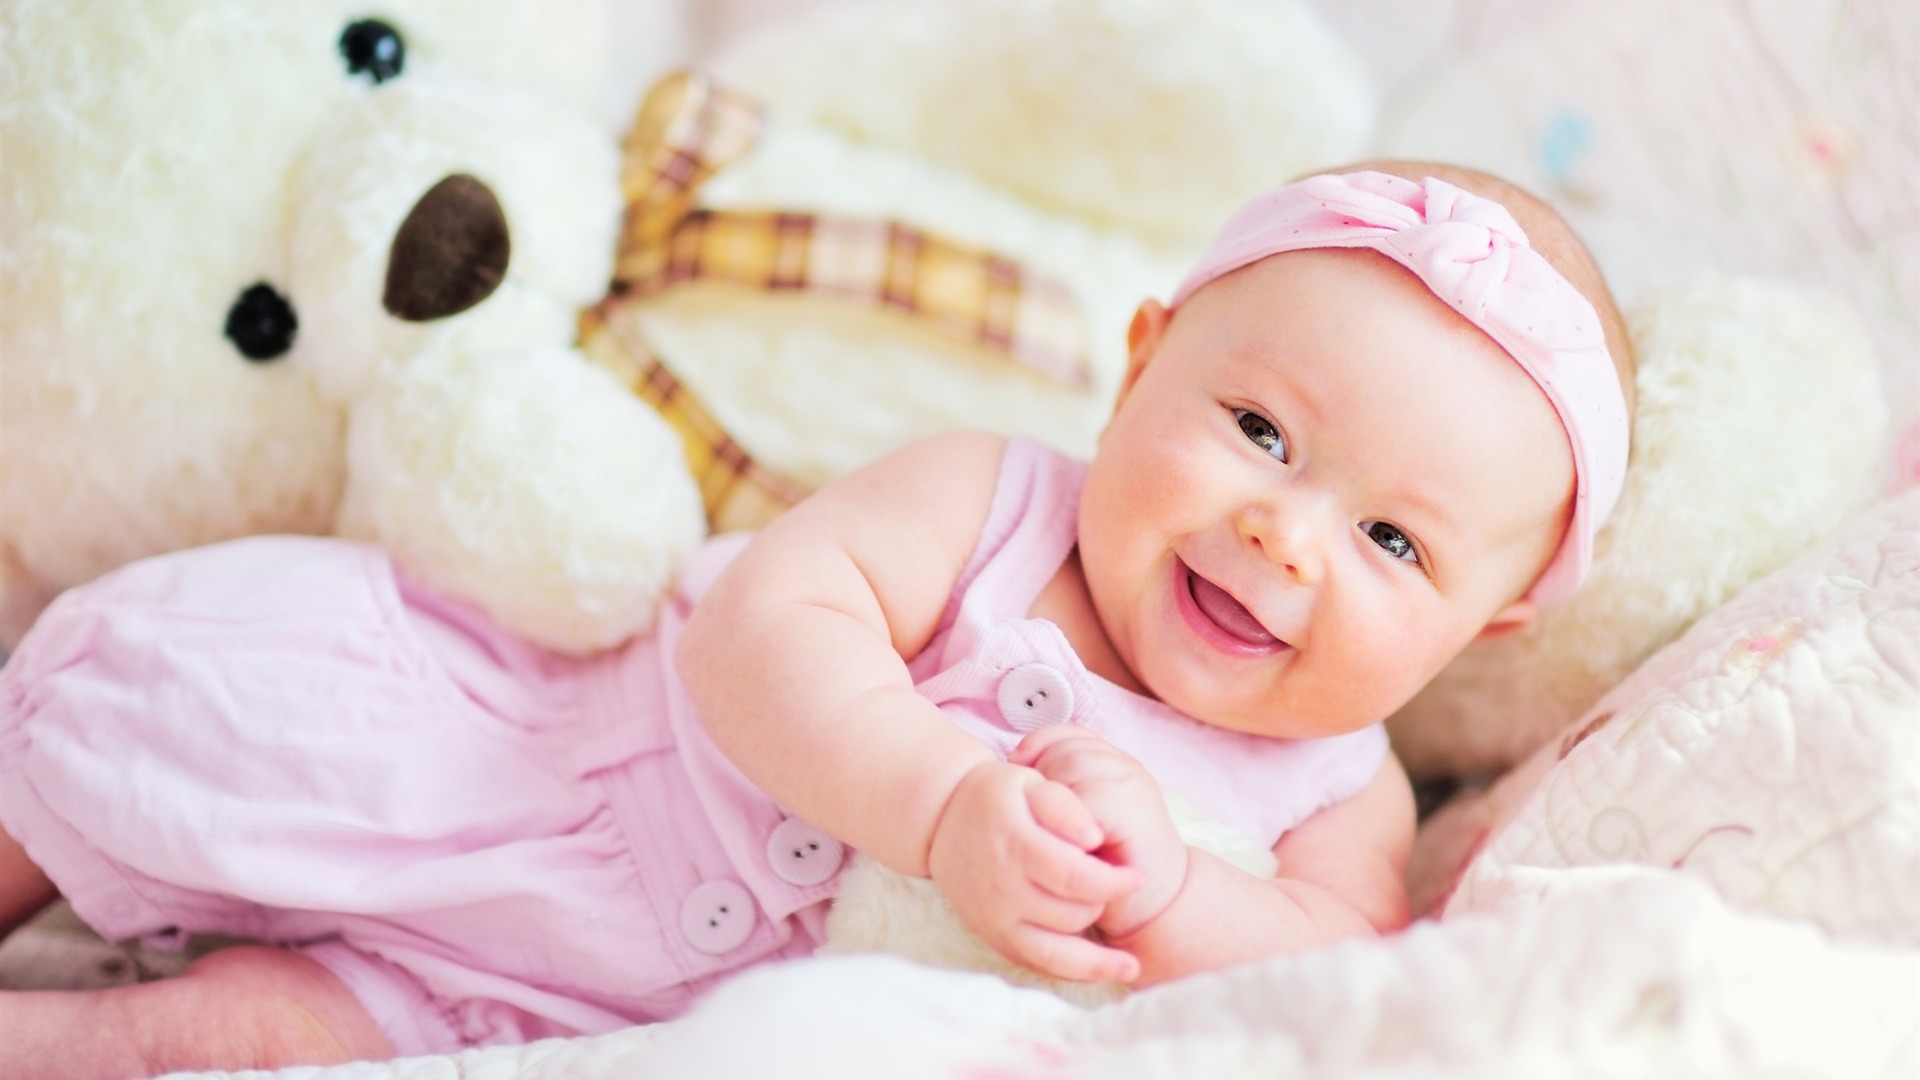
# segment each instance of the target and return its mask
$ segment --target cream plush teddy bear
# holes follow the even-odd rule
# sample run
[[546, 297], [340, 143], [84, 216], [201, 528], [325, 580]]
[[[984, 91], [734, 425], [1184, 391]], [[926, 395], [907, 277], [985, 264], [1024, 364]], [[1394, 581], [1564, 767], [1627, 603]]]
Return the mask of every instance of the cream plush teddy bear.
[[333, 532], [383, 543], [416, 579], [473, 602], [527, 636], [569, 651], [608, 645], [650, 624], [655, 599], [704, 530], [678, 442], [656, 416], [573, 348], [578, 312], [604, 295], [621, 211], [616, 142], [600, 121], [599, 0], [542, 4], [312, 0], [264, 5], [222, 0], [102, 6], [15, 0], [0, 17], [0, 139], [8, 155], [0, 208], [0, 507], [0, 645], [15, 639], [55, 592], [143, 555], [255, 532]]

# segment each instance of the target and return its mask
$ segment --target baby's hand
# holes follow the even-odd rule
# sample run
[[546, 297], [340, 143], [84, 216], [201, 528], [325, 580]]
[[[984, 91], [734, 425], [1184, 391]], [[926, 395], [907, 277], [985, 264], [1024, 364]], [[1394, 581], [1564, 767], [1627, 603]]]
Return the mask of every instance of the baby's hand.
[[1091, 941], [1082, 934], [1113, 902], [1136, 887], [1138, 874], [1089, 854], [1107, 839], [1088, 808], [1067, 788], [1030, 769], [994, 760], [974, 767], [958, 783], [935, 825], [928, 858], [929, 872], [967, 928], [1008, 959], [1050, 976], [1076, 981], [1133, 980], [1139, 975], [1138, 961], [1128, 953]]
[[1047, 779], [1065, 785], [1092, 816], [1105, 838], [1093, 851], [1110, 865], [1139, 871], [1139, 887], [1111, 901], [1094, 924], [1110, 938], [1123, 938], [1134, 933], [1168, 908], [1179, 893], [1188, 872], [1188, 850], [1175, 827], [1158, 784], [1138, 760], [1083, 728], [1060, 723], [1033, 731], [1016, 746], [1008, 761], [1030, 766]]

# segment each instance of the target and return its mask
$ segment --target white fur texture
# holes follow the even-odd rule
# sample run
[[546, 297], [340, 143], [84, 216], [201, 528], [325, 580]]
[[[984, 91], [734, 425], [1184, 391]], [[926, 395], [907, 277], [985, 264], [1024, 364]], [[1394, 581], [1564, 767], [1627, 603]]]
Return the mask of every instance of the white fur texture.
[[1876, 357], [1856, 315], [1821, 292], [1749, 279], [1707, 277], [1658, 296], [1629, 319], [1639, 361], [1632, 455], [1623, 496], [1598, 540], [1592, 577], [1578, 594], [1518, 633], [1473, 644], [1389, 722], [1397, 752], [1414, 772], [1499, 771], [1523, 759], [1691, 623], [1830, 533], [1882, 489], [1887, 449], [1887, 417]]
[[[15, 639], [54, 592], [141, 556], [249, 533], [343, 531], [389, 544], [414, 575], [476, 602], [522, 633], [566, 650], [605, 646], [651, 624], [654, 600], [701, 532], [699, 509], [676, 444], [653, 415], [569, 349], [577, 310], [603, 294], [620, 210], [614, 143], [596, 120], [601, 82], [598, 0], [541, 5], [395, 0], [377, 11], [336, 0], [261, 5], [225, 0], [103, 6], [19, 0], [0, 9], [0, 130], [8, 171], [0, 197], [0, 507], [0, 644]], [[387, 254], [397, 225], [431, 184], [455, 172], [479, 177], [506, 213], [513, 252], [504, 285], [476, 309], [431, 325], [401, 322], [380, 306]], [[291, 352], [266, 364], [244, 360], [223, 334], [228, 307], [251, 283], [266, 282], [290, 299], [300, 323]], [[372, 13], [396, 26], [408, 48], [403, 74], [381, 86], [348, 74], [337, 45], [344, 26]]]

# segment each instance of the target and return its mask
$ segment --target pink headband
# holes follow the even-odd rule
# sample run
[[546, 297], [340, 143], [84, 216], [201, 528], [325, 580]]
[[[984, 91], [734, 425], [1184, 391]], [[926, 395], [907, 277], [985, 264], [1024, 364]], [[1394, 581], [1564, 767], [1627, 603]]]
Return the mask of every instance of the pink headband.
[[1376, 171], [1311, 176], [1258, 197], [1238, 211], [1172, 297], [1176, 308], [1205, 283], [1271, 255], [1306, 248], [1369, 248], [1390, 256], [1504, 348], [1546, 393], [1569, 437], [1577, 477], [1573, 518], [1557, 552], [1528, 594], [1541, 608], [1568, 597], [1583, 580], [1591, 564], [1594, 537], [1616, 504], [1625, 479], [1629, 418], [1595, 307], [1536, 251], [1510, 213], [1498, 203], [1432, 177], [1416, 181]]

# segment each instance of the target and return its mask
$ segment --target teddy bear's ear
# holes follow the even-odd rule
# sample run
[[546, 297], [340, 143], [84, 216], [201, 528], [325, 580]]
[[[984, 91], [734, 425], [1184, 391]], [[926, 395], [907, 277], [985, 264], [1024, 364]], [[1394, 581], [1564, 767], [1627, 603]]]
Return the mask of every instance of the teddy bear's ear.
[[1623, 496], [1597, 540], [1592, 573], [1579, 592], [1516, 633], [1474, 643], [1388, 722], [1397, 754], [1415, 774], [1498, 772], [1515, 764], [1562, 730], [1647, 658], [1698, 619], [1837, 528], [1881, 491], [1888, 452], [1886, 403], [1875, 352], [1858, 315], [1823, 292], [1756, 280], [1706, 277], [1659, 294], [1629, 318], [1638, 360], [1632, 451]]

